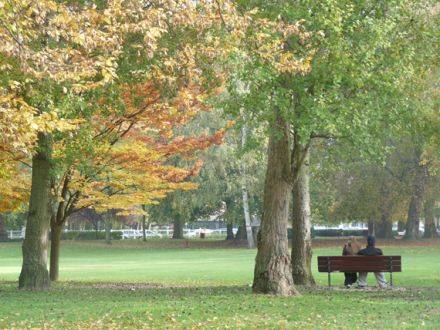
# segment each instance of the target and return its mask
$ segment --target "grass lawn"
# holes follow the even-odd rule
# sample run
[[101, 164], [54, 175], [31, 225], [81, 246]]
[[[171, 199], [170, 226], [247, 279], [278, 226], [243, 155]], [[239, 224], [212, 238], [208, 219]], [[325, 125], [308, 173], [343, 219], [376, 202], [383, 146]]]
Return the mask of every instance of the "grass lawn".
[[[222, 248], [208, 249], [184, 248], [183, 243], [158, 248], [155, 244], [138, 242], [116, 242], [110, 247], [100, 242], [63, 242], [60, 276], [62, 282], [55, 284], [48, 292], [23, 292], [16, 289], [21, 263], [20, 243], [0, 243], [0, 328], [61, 328], [65, 327], [82, 328], [206, 328], [361, 328], [424, 328], [440, 329], [440, 245], [434, 244], [427, 246], [384, 246], [384, 253], [403, 255], [403, 272], [393, 276], [398, 289], [392, 290], [363, 292], [338, 288], [331, 290], [320, 288], [313, 290], [302, 289], [301, 297], [282, 298], [251, 294], [250, 286], [256, 250]], [[319, 247], [314, 249], [315, 272], [317, 255], [339, 255], [341, 247]], [[327, 274], [314, 273], [320, 286], [326, 286]], [[343, 274], [333, 274], [333, 283], [340, 285], [343, 281]], [[369, 281], [373, 285], [374, 276], [370, 275]]]

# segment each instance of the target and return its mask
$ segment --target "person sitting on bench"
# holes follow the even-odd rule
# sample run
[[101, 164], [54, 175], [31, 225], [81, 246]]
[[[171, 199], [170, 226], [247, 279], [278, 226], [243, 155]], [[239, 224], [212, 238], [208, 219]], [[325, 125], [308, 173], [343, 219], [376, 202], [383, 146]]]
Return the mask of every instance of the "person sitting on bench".
[[[367, 238], [367, 247], [359, 251], [357, 255], [368, 256], [379, 256], [383, 255], [382, 250], [375, 247], [375, 237], [370, 234]], [[383, 289], [387, 287], [387, 282], [383, 272], [374, 272], [379, 287]], [[360, 272], [358, 280], [358, 288], [365, 288], [367, 285], [367, 281], [366, 283], [368, 272]]]
[[[350, 239], [344, 246], [342, 254], [344, 256], [350, 255], [352, 256], [357, 254], [360, 249], [360, 247], [353, 236]], [[351, 286], [357, 282], [357, 273], [353, 272], [354, 273], [349, 273], [345, 272], [344, 275], [345, 279], [344, 284], [346, 288], [350, 288]]]

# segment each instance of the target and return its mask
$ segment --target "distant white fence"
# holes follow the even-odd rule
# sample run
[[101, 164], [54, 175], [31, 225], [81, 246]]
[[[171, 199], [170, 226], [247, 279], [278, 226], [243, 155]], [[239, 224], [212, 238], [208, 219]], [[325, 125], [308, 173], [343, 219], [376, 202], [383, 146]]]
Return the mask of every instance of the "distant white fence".
[[[200, 228], [198, 229], [183, 229], [184, 237], [191, 238], [195, 238], [200, 237], [200, 234], [203, 233], [207, 236], [226, 235], [227, 231], [227, 228], [211, 229]], [[172, 237], [173, 233], [173, 230], [168, 228], [168, 229], [145, 230], [146, 238], [155, 238]], [[111, 232], [121, 232], [121, 239], [138, 239], [143, 237], [143, 231], [134, 229], [123, 229], [121, 230], [111, 230]], [[8, 237], [10, 239], [24, 239], [25, 235], [25, 227], [21, 230], [11, 230], [7, 231]], [[80, 230], [63, 230], [67, 233], [70, 232], [77, 232]], [[81, 232], [95, 232], [95, 230], [81, 230]], [[237, 228], [232, 229], [235, 235], [237, 231]], [[99, 231], [104, 232], [104, 229]]]
[[8, 237], [10, 239], [24, 239], [25, 235], [25, 228], [21, 229], [23, 230], [11, 230], [7, 231]]

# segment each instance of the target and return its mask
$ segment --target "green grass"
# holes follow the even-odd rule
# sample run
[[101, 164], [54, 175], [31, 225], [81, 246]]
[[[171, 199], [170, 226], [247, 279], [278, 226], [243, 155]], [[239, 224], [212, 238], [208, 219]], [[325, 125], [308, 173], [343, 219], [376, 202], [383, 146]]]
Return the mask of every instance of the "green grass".
[[[170, 248], [158, 248], [138, 242], [128, 243], [116, 242], [110, 248], [101, 243], [63, 243], [61, 266], [61, 281], [48, 292], [25, 292], [16, 290], [16, 281], [20, 270], [21, 252], [19, 243], [0, 244], [0, 328], [52, 327], [107, 328], [165, 328], [227, 328], [408, 328], [415, 329], [422, 326], [433, 329], [440, 328], [440, 249], [438, 245], [415, 247], [390, 246], [384, 248], [385, 253], [403, 255], [403, 272], [394, 276], [396, 284], [400, 290], [362, 292], [342, 289], [329, 290], [322, 288], [311, 290], [301, 288], [302, 296], [283, 298], [252, 294], [250, 288], [255, 254], [255, 250], [222, 248], [210, 249], [186, 249], [176, 245]], [[317, 255], [339, 255], [340, 247], [314, 249], [314, 262]], [[327, 275], [317, 273], [314, 265], [315, 275], [319, 285], [326, 286]], [[343, 274], [332, 274], [334, 285], [340, 285], [343, 281]], [[369, 281], [373, 285], [374, 276], [370, 276]]]

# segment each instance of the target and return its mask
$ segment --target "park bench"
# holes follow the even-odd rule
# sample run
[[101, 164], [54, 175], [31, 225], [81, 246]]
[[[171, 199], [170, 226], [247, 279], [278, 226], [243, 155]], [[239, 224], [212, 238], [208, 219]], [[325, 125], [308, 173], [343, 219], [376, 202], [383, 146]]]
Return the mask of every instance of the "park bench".
[[318, 272], [328, 272], [328, 284], [331, 288], [331, 272], [346, 272], [350, 273], [365, 272], [390, 272], [390, 285], [393, 286], [393, 272], [401, 272], [401, 256], [318, 256]]

